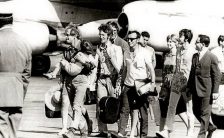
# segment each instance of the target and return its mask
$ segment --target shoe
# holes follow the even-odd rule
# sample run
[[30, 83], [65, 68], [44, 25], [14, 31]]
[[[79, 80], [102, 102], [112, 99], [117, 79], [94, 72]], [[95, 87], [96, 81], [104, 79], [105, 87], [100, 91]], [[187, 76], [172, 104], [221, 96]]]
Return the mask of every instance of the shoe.
[[87, 123], [88, 129], [88, 134], [89, 136], [92, 132], [93, 128], [92, 129], [93, 121], [91, 120], [90, 119], [88, 125]]
[[119, 133], [118, 132], [118, 136], [122, 138], [126, 138], [125, 137], [123, 134]]
[[169, 135], [169, 134], [168, 130], [163, 130], [159, 132], [156, 132], [157, 137], [160, 138], [170, 138]]
[[66, 129], [62, 129], [59, 133], [58, 131], [58, 135], [60, 135], [60, 136], [68, 132], [68, 130]]
[[212, 136], [213, 132], [218, 128], [216, 127], [211, 128], [213, 129], [208, 130], [207, 138], [212, 138]]
[[56, 75], [54, 75], [51, 73], [44, 73], [43, 76], [48, 79], [51, 80], [52, 79], [56, 79]]
[[108, 136], [107, 133], [101, 132], [99, 134], [94, 136], [95, 137], [107, 137]]

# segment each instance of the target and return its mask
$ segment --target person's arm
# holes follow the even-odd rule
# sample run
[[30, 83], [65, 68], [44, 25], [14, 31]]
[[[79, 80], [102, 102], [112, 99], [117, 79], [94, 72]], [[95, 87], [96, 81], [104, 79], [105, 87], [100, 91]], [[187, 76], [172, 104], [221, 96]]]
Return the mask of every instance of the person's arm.
[[115, 47], [116, 49], [115, 50], [116, 54], [115, 52], [115, 57], [112, 58], [114, 59], [111, 59], [111, 61], [114, 67], [118, 73], [120, 72], [121, 68], [123, 65], [123, 55], [121, 47], [117, 46]]
[[31, 71], [32, 61], [32, 57], [31, 53], [33, 52], [29, 51], [28, 58], [26, 62], [26, 65], [24, 70], [22, 74], [22, 78], [24, 86], [24, 91], [26, 95], [28, 85], [29, 83], [29, 79], [31, 76]]
[[212, 61], [211, 66], [211, 72], [212, 88], [212, 95], [213, 99], [217, 99], [219, 95], [218, 91], [221, 77], [220, 78], [221, 74], [218, 66], [218, 60], [216, 56], [212, 54], [211, 57], [211, 63]]
[[153, 49], [152, 59], [152, 63], [154, 68], [156, 67], [156, 61], [155, 50]]
[[151, 79], [152, 87], [153, 85], [153, 89], [152, 92], [154, 90], [155, 84], [155, 80], [156, 76], [155, 75], [155, 71], [152, 63], [150, 57], [149, 59], [148, 55], [145, 55], [145, 62], [147, 69], [150, 74], [149, 76], [150, 78], [148, 79]]

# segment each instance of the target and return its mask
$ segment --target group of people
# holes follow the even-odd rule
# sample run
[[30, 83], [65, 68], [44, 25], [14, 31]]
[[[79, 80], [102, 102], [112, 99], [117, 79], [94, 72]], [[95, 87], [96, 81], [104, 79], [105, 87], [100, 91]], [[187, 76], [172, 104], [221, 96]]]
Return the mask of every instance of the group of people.
[[[220, 83], [221, 74], [220, 70], [223, 68], [221, 66], [224, 62], [221, 60], [217, 60], [217, 55], [222, 57], [224, 56], [222, 52], [218, 54], [214, 55], [208, 48], [210, 41], [209, 36], [201, 34], [199, 34], [194, 46], [191, 42], [193, 35], [192, 31], [188, 29], [182, 29], [179, 33], [179, 38], [177, 35], [173, 34], [167, 37], [168, 46], [171, 50], [165, 56], [164, 66], [163, 71], [163, 83], [161, 87], [160, 98], [161, 117], [160, 122], [160, 131], [155, 134], [159, 137], [169, 138], [173, 128], [175, 114], [179, 115], [185, 124], [187, 128], [187, 136], [193, 136], [194, 130], [194, 115], [201, 124], [199, 133], [197, 138], [205, 138], [207, 134], [207, 138], [211, 138], [213, 132], [217, 129], [215, 125], [213, 125], [210, 118], [212, 101], [218, 99], [218, 90]], [[219, 42], [221, 35], [218, 39], [218, 43], [222, 43]], [[186, 111], [183, 109], [186, 108]]]
[[[58, 45], [65, 48], [64, 53], [64, 57], [56, 66], [54, 71], [44, 75], [50, 79], [55, 78], [60, 71], [60, 88], [62, 92], [62, 121], [63, 127], [59, 134], [66, 136], [68, 132], [68, 109], [70, 104], [73, 111], [73, 119], [70, 128], [74, 130], [80, 130], [82, 136], [87, 137], [92, 131], [92, 122], [84, 105], [84, 101], [87, 89], [96, 88], [97, 94], [97, 116], [99, 133], [96, 137], [108, 137], [108, 132], [107, 125], [102, 122], [99, 117], [99, 102], [101, 98], [107, 96], [116, 97], [120, 99], [120, 113], [118, 122], [118, 136], [123, 137], [127, 136], [126, 128], [128, 123], [129, 113], [131, 116], [131, 129], [130, 138], [135, 137], [135, 128], [139, 119], [140, 125], [140, 138], [146, 138], [148, 131], [148, 95], [144, 93], [142, 87], [147, 85], [147, 91], [154, 91], [155, 87], [155, 71], [154, 69], [156, 65], [155, 52], [148, 44], [150, 37], [149, 33], [145, 31], [141, 33], [135, 30], [129, 31], [126, 37], [126, 41], [118, 36], [119, 27], [115, 21], [100, 25], [99, 32], [100, 43], [94, 52], [93, 45], [88, 40], [83, 40], [76, 26], [71, 24], [66, 27], [64, 34], [58, 34]], [[201, 124], [198, 138], [211, 138], [212, 134], [216, 129], [210, 119], [212, 102], [219, 96], [218, 91], [220, 83], [221, 74], [224, 70], [224, 59], [222, 51], [224, 43], [224, 36], [219, 36], [218, 41], [219, 47], [209, 50], [210, 39], [208, 35], [199, 34], [194, 46], [191, 41], [193, 36], [192, 30], [187, 29], [183, 29], [179, 31], [179, 36], [172, 34], [167, 37], [167, 44], [170, 50], [165, 56], [162, 78], [163, 78], [159, 100], [161, 112], [160, 123], [160, 130], [156, 134], [158, 137], [169, 138], [173, 128], [174, 120], [176, 113], [182, 118], [187, 128], [187, 135], [192, 137], [194, 128], [194, 115]], [[14, 100], [0, 100], [0, 136], [5, 137], [16, 137], [16, 131], [21, 118], [23, 102], [29, 81], [31, 65], [31, 50], [28, 44], [21, 37], [14, 33], [11, 27], [12, 21], [12, 14], [0, 14], [0, 34], [1, 38], [0, 57], [0, 80], [1, 90], [0, 97], [8, 99], [15, 98]], [[143, 86], [139, 88], [136, 87], [139, 82], [143, 83]]]
[[[97, 114], [99, 137], [108, 137], [108, 132], [107, 125], [102, 122], [99, 117], [99, 102], [101, 98], [107, 96], [116, 97], [120, 99], [120, 113], [118, 122], [118, 134], [121, 138], [127, 135], [126, 130], [130, 113], [131, 117], [131, 127], [130, 138], [135, 137], [135, 131], [138, 120], [140, 123], [140, 137], [147, 137], [148, 129], [148, 95], [140, 95], [142, 89], [137, 89], [136, 85], [139, 81], [144, 82], [144, 86], [149, 85], [148, 91], [153, 91], [155, 87], [155, 70], [156, 62], [154, 49], [147, 44], [150, 38], [149, 32], [144, 31], [141, 33], [135, 30], [129, 31], [126, 37], [126, 41], [118, 36], [118, 26], [116, 22], [109, 22], [106, 24], [101, 24], [99, 28], [99, 33], [100, 43], [97, 47], [94, 53], [92, 44], [86, 40], [82, 40], [77, 28], [75, 26], [66, 28], [67, 37], [66, 41], [60, 44], [66, 43], [69, 44], [69, 56], [64, 54], [65, 58], [60, 61], [56, 70], [51, 73], [45, 74], [48, 78], [55, 78], [59, 68], [63, 71], [61, 75], [65, 84], [68, 95], [68, 100], [63, 101], [69, 101], [74, 110], [74, 119], [72, 125], [73, 128], [78, 129], [81, 117], [85, 118], [88, 129], [88, 134], [92, 133], [92, 122], [89, 117], [87, 111], [84, 107], [85, 92], [87, 88], [96, 83], [97, 99]], [[198, 119], [201, 125], [198, 138], [210, 138], [216, 127], [212, 123], [210, 119], [212, 100], [217, 99], [219, 86], [221, 77], [220, 72], [224, 60], [223, 55], [219, 50], [213, 49], [211, 52], [208, 48], [210, 39], [208, 35], [199, 34], [194, 46], [191, 41], [193, 37], [193, 32], [188, 29], [183, 29], [179, 31], [179, 35], [173, 34], [167, 36], [167, 45], [170, 51], [164, 54], [164, 64], [162, 76], [162, 82], [161, 91], [159, 95], [159, 101], [161, 113], [160, 120], [160, 130], [155, 134], [159, 137], [168, 138], [173, 130], [174, 119], [176, 114], [180, 116], [187, 128], [187, 136], [193, 136], [194, 132], [194, 116]], [[63, 128], [60, 134], [66, 134], [67, 130], [67, 123], [68, 103], [62, 111], [63, 119]], [[217, 58], [212, 52], [218, 51], [221, 56]], [[223, 40], [221, 35], [218, 42], [221, 46]]]

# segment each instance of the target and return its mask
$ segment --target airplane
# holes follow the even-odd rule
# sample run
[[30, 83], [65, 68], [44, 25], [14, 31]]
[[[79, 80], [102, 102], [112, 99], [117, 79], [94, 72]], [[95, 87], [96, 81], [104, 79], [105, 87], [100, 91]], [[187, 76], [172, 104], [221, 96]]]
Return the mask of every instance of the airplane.
[[[55, 49], [56, 41], [55, 35], [60, 28], [72, 21], [74, 24], [80, 24], [78, 27], [83, 38], [95, 43], [99, 40], [98, 35], [98, 28], [101, 23], [105, 23], [109, 20], [117, 20], [121, 28], [119, 35], [122, 37], [126, 36], [129, 30], [147, 31], [151, 34], [150, 41], [150, 45], [158, 52], [167, 52], [166, 39], [167, 35], [173, 33], [178, 33], [179, 29], [188, 28], [194, 32], [194, 37], [192, 41], [194, 43], [198, 34], [203, 33], [209, 35], [211, 38], [211, 46], [216, 46], [218, 35], [223, 34], [224, 30], [224, 14], [221, 10], [223, 4], [222, 0], [202, 1], [204, 0], [172, 0], [168, 1], [158, 0], [142, 0], [138, 1], [132, 0], [118, 0], [114, 1], [108, 0], [98, 0], [94, 1], [90, 0], [10, 0], [4, 0], [4, 2], [0, 2], [0, 11], [9, 10], [13, 11], [14, 21], [13, 26], [16, 32], [25, 38], [31, 45], [33, 53], [33, 60], [32, 71], [42, 75], [43, 72], [47, 72], [50, 67], [50, 60], [49, 55], [45, 52], [49, 50], [51, 51]], [[213, 122], [217, 118], [221, 116], [221, 120], [223, 120], [224, 113], [216, 115], [213, 114]], [[160, 69], [162, 66], [162, 56], [160, 55], [157, 63]], [[219, 118], [214, 124], [221, 122]], [[224, 128], [222, 124], [218, 128]]]
[[56, 34], [59, 28], [65, 27], [68, 23], [72, 22], [75, 24], [83, 24], [92, 21], [101, 19], [112, 18], [117, 18], [120, 12], [123, 5], [134, 0], [118, 0], [114, 1], [106, 0], [99, 0], [95, 1], [87, 0], [28, 0], [2, 0], [0, 3], [0, 12], [11, 11], [13, 14], [14, 21], [13, 23], [13, 27], [15, 31], [26, 39], [30, 44], [33, 52], [32, 73], [34, 75], [40, 75], [48, 71], [51, 65], [51, 63], [49, 55], [53, 54], [52, 51], [59, 50], [56, 46]]

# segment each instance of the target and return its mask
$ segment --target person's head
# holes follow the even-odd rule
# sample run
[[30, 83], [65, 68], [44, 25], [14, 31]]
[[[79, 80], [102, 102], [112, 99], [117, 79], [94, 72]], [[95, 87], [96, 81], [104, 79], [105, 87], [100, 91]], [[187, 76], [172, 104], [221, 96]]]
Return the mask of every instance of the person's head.
[[107, 22], [108, 26], [109, 24], [111, 28], [113, 32], [113, 33], [111, 38], [114, 39], [117, 37], [119, 29], [117, 22], [113, 21], [111, 21]]
[[82, 40], [80, 46], [81, 50], [80, 51], [89, 55], [89, 54], [93, 54], [93, 47], [91, 43], [92, 42], [90, 42], [86, 40]]
[[13, 22], [13, 14], [11, 13], [0, 13], [0, 28], [1, 28], [6, 25], [12, 24]]
[[171, 49], [177, 46], [179, 41], [179, 39], [177, 35], [175, 34], [170, 34], [172, 35], [168, 35], [167, 38], [167, 46]]
[[143, 31], [141, 34], [141, 40], [143, 45], [146, 46], [149, 41], [150, 37], [150, 35], [147, 31]]
[[74, 28], [71, 28], [67, 37], [66, 43], [67, 42], [69, 45], [70, 43], [72, 47], [78, 48], [80, 43], [80, 35], [79, 31], [76, 27], [72, 27]]
[[218, 45], [224, 47], [224, 36], [222, 35], [221, 34], [218, 38]]
[[204, 48], [202, 47], [208, 47], [210, 43], [210, 39], [209, 36], [201, 34], [199, 34], [197, 39], [195, 43], [196, 46], [196, 50], [200, 51]]
[[99, 35], [101, 43], [105, 43], [109, 41], [110, 40], [113, 33], [112, 29], [111, 29], [110, 25], [106, 24], [101, 24], [99, 28], [98, 27], [99, 33]]
[[185, 43], [190, 43], [193, 37], [193, 34], [191, 30], [187, 29], [183, 29], [179, 31], [179, 33], [180, 43], [184, 44]]
[[127, 41], [130, 47], [133, 47], [138, 44], [140, 37], [140, 33], [138, 31], [134, 30], [135, 31], [129, 31], [127, 37]]

